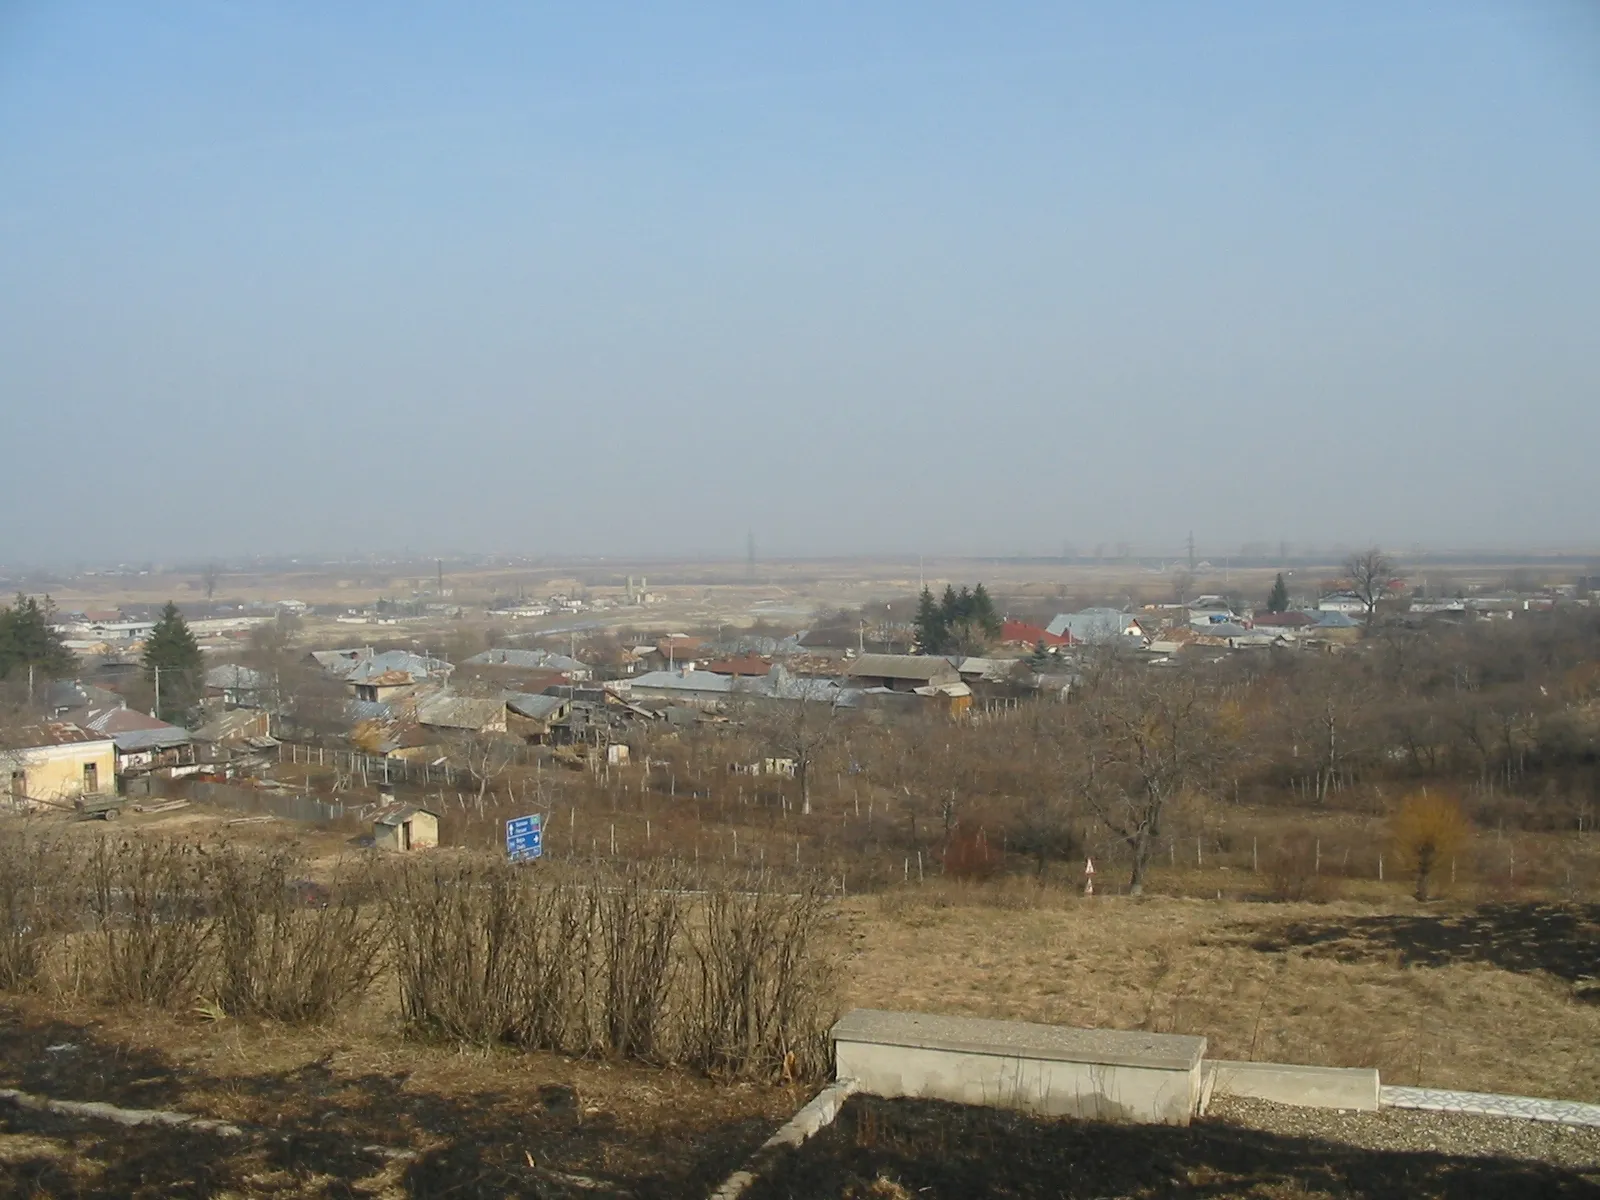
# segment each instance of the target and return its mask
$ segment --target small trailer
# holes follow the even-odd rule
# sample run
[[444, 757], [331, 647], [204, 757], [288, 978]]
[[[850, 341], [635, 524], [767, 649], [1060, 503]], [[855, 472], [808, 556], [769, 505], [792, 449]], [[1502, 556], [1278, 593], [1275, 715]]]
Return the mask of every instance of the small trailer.
[[80, 820], [100, 819], [108, 821], [116, 819], [121, 813], [126, 803], [125, 798], [112, 794], [94, 794], [81, 797], [73, 804]]

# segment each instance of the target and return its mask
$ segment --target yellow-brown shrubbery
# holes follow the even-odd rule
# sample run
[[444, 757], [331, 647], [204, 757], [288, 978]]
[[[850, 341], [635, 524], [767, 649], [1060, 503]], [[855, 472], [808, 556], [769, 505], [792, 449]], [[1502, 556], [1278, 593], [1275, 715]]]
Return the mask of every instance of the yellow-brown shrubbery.
[[1437, 792], [1423, 791], [1409, 795], [1403, 799], [1390, 820], [1390, 833], [1403, 865], [1416, 873], [1415, 897], [1422, 902], [1430, 898], [1433, 875], [1438, 866], [1453, 856], [1465, 845], [1471, 834], [1471, 826], [1456, 798]]

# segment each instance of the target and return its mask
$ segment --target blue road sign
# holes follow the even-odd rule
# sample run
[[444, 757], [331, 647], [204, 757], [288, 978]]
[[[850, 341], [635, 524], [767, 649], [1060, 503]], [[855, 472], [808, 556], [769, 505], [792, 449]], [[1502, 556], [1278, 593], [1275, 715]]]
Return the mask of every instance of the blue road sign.
[[506, 847], [508, 858], [512, 861], [529, 861], [542, 857], [542, 818], [540, 814], [534, 815], [510, 819], [506, 823]]

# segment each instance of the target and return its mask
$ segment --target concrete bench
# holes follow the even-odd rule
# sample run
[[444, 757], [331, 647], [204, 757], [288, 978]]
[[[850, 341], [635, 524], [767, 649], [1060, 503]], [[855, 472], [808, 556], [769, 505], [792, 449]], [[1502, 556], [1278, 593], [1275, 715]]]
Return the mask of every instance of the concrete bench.
[[837, 1077], [857, 1079], [861, 1091], [886, 1097], [915, 1097], [1020, 1109], [1050, 1116], [1187, 1125], [1199, 1102], [1205, 1039], [1201, 1037], [1073, 1028], [962, 1017], [857, 1009], [843, 1016], [832, 1029]]
[[1212, 1077], [1212, 1085], [1203, 1089], [1208, 1094], [1253, 1098], [1302, 1107], [1376, 1111], [1379, 1106], [1380, 1085], [1379, 1071], [1368, 1068], [1341, 1068], [1220, 1060], [1207, 1060], [1204, 1073]]

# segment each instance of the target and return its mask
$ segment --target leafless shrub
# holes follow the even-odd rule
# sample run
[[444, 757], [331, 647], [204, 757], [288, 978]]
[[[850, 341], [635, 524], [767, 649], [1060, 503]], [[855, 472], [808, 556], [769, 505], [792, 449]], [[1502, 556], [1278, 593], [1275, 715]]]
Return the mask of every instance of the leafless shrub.
[[809, 1077], [824, 1074], [828, 1066], [827, 1030], [833, 1016], [831, 969], [816, 951], [825, 915], [826, 894], [814, 881], [794, 891], [781, 890], [765, 875], [712, 887], [692, 919], [689, 939], [695, 967], [687, 1055], [694, 1064], [709, 1071], [741, 1076], [770, 1075], [782, 1071]]
[[79, 865], [70, 845], [61, 840], [26, 836], [0, 842], [0, 991], [29, 991], [41, 981], [53, 940], [70, 925], [73, 908], [71, 891]]
[[1274, 900], [1289, 902], [1327, 902], [1333, 898], [1336, 890], [1334, 881], [1319, 873], [1314, 835], [1308, 832], [1296, 830], [1285, 834], [1269, 849], [1266, 866], [1271, 895]]
[[504, 863], [466, 859], [413, 866], [397, 873], [385, 898], [386, 920], [392, 931], [403, 1019], [412, 1029], [472, 1044], [514, 1040], [522, 965], [520, 953], [528, 916], [527, 890], [520, 885], [515, 869]]
[[666, 1047], [667, 1004], [681, 959], [672, 952], [683, 923], [684, 898], [678, 880], [669, 873], [646, 864], [632, 864], [603, 890], [598, 907], [600, 966], [606, 1000], [603, 1023], [607, 1050], [616, 1055], [656, 1061]]
[[780, 891], [766, 875], [690, 890], [676, 871], [642, 863], [619, 870], [589, 866], [568, 870], [518, 867], [486, 859], [440, 860], [397, 873], [385, 895], [404, 1019], [412, 1031], [461, 1041], [690, 1064], [723, 1074], [810, 1076], [824, 1072], [832, 979], [817, 953], [826, 896], [820, 886]]
[[364, 995], [378, 972], [384, 931], [371, 908], [363, 909], [358, 900], [365, 888], [341, 886], [352, 881], [348, 870], [341, 871], [331, 891], [300, 888], [300, 860], [288, 850], [251, 851], [225, 845], [211, 856], [209, 867], [216, 879], [216, 919], [218, 940], [217, 999], [225, 1013], [258, 1015], [292, 1023], [322, 1020]]
[[196, 848], [173, 842], [137, 840], [116, 843], [101, 840], [88, 855], [86, 874], [91, 932], [76, 945], [83, 956], [84, 977], [93, 980], [100, 997], [108, 1002], [166, 1007], [191, 998], [210, 950], [215, 927], [210, 908], [215, 893], [206, 861]]

